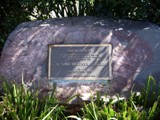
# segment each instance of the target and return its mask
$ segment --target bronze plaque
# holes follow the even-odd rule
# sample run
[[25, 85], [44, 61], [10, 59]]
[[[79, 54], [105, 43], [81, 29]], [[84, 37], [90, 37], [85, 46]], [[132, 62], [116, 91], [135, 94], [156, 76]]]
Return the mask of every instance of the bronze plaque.
[[111, 54], [112, 46], [109, 44], [56, 44], [54, 45], [49, 45], [49, 51], [48, 76], [49, 80], [110, 80], [112, 79], [111, 60]]

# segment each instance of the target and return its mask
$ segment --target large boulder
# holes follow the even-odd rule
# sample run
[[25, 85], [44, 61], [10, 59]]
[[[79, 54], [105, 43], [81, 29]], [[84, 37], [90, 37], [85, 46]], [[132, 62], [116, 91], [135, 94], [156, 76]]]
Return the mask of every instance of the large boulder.
[[135, 83], [137, 87], [137, 91], [146, 81], [148, 75], [152, 75], [156, 80], [160, 80], [160, 27], [154, 24], [146, 22], [141, 21], [119, 20], [107, 19], [92, 17], [76, 17], [74, 18], [59, 18], [46, 20], [42, 21], [27, 22], [23, 23], [16, 27], [14, 31], [10, 34], [4, 46], [0, 61], [0, 75], [4, 76], [10, 80], [14, 80], [20, 83], [23, 72], [24, 79], [26, 84], [31, 86], [31, 87], [40, 85], [43, 89], [50, 89], [48, 85], [49, 81], [47, 80], [48, 58], [48, 44], [104, 44], [108, 43], [112, 45], [112, 64], [113, 80], [112, 80], [106, 84], [97, 82], [86, 83], [80, 82], [68, 83], [68, 84], [62, 81], [57, 84], [57, 95], [62, 98], [65, 98], [74, 94], [81, 94], [94, 93], [99, 90], [102, 93], [108, 92], [108, 93], [129, 91], [133, 83]]

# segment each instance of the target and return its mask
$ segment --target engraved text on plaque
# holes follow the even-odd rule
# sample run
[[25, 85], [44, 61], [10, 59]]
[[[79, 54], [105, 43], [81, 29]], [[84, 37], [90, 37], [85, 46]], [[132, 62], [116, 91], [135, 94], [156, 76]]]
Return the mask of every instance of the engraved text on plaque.
[[48, 68], [49, 66], [48, 75], [49, 79], [53, 79], [58, 80], [58, 79], [69, 80], [108, 80], [112, 79], [111, 66], [111, 50], [112, 48], [110, 44], [66, 44], [60, 45], [54, 44], [56, 45], [49, 45], [49, 59]]

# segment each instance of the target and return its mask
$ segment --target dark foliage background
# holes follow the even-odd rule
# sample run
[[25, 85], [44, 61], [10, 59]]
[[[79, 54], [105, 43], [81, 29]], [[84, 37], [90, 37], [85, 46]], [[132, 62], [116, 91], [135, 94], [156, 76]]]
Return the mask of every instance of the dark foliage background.
[[130, 19], [137, 20], [142, 20], [152, 22], [158, 24], [160, 24], [160, 0], [1, 0], [0, 3], [0, 48], [1, 50], [9, 33], [19, 24], [25, 21], [31, 21], [35, 20], [52, 18], [61, 17], [84, 16], [90, 15], [91, 16], [100, 16], [117, 19], [120, 18]]

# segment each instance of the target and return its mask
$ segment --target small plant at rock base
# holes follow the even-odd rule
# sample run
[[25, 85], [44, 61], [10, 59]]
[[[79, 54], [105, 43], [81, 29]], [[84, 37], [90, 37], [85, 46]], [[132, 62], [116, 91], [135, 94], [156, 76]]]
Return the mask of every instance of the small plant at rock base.
[[[156, 82], [152, 76], [149, 76], [147, 82], [146, 86], [145, 86], [143, 91], [139, 95], [135, 94], [137, 93], [131, 92], [131, 95], [129, 99], [125, 99], [118, 96], [117, 97], [113, 99], [108, 99], [110, 100], [106, 102], [102, 99], [101, 99], [99, 94], [97, 94], [96, 100], [92, 99], [91, 98], [91, 103], [87, 104], [86, 103], [82, 109], [83, 115], [81, 116], [77, 116], [73, 115], [68, 118], [73, 118], [79, 120], [155, 120], [159, 119], [160, 113], [160, 90], [157, 91], [156, 88]], [[151, 89], [152, 87], [152, 91]]]
[[69, 115], [64, 112], [66, 112], [66, 108], [62, 105], [58, 104], [59, 103], [56, 98], [54, 94], [54, 92], [50, 95], [46, 96], [42, 98], [38, 98], [39, 91], [33, 92], [32, 92], [25, 87], [24, 82], [22, 85], [18, 85], [13, 83], [8, 82], [4, 82], [4, 86], [3, 89], [4, 93], [1, 97], [0, 108], [0, 119], [5, 120], [158, 120], [160, 115], [160, 86], [157, 91], [156, 86], [157, 86], [156, 81], [152, 76], [149, 76], [146, 84], [143, 91], [138, 95], [135, 93], [131, 91], [131, 95], [128, 99], [124, 98], [121, 97], [117, 95], [115, 98], [108, 98], [108, 96], [106, 96], [102, 98], [98, 92], [96, 98], [92, 97], [91, 98], [91, 102], [87, 104], [84, 104], [84, 105], [81, 109], [80, 113], [76, 113], [79, 115], [72, 114], [74, 115]]
[[[63, 113], [64, 107], [59, 105], [57, 100], [54, 96], [53, 94], [40, 99], [38, 97], [38, 91], [37, 91], [33, 93], [27, 89], [26, 89], [24, 85], [19, 85], [12, 83], [13, 84], [6, 82], [4, 84], [4, 95], [2, 96], [2, 100], [0, 103], [0, 119], [9, 120], [49, 120], [53, 119], [56, 120], [60, 120], [64, 118], [63, 115]], [[60, 117], [61, 116], [63, 117]]]

